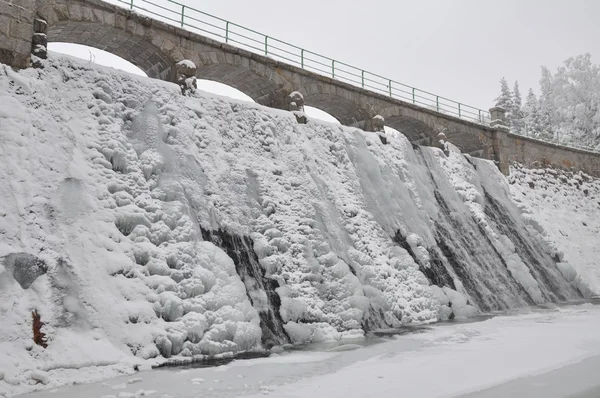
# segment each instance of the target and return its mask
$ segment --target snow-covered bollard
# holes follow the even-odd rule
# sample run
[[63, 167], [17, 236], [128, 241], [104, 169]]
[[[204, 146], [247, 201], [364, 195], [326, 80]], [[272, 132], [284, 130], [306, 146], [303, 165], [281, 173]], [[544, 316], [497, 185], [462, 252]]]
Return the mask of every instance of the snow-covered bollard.
[[491, 126], [501, 125], [505, 126], [507, 124], [506, 115], [506, 111], [504, 108], [496, 106], [497, 107], [494, 107], [489, 110], [490, 114], [491, 122], [490, 121]]
[[373, 132], [384, 132], [385, 120], [381, 115], [375, 115], [371, 120]]
[[436, 146], [442, 150], [447, 157], [449, 154], [448, 142], [445, 133], [441, 132], [436, 136], [434, 147], [435, 146]]
[[297, 91], [293, 91], [289, 96], [289, 107], [290, 111], [294, 114], [298, 123], [303, 124], [307, 124], [307, 118], [304, 112], [304, 99], [302, 94]]
[[197, 84], [196, 79], [197, 67], [192, 61], [188, 60], [181, 60], [176, 65], [176, 82], [181, 88], [183, 96], [192, 93], [197, 89]]
[[[48, 43], [47, 34], [47, 22], [39, 17], [34, 20], [34, 34], [32, 40], [32, 47], [31, 51], [33, 55], [41, 59], [47, 59], [47, 47]], [[34, 61], [34, 67], [40, 67], [42, 66]]]

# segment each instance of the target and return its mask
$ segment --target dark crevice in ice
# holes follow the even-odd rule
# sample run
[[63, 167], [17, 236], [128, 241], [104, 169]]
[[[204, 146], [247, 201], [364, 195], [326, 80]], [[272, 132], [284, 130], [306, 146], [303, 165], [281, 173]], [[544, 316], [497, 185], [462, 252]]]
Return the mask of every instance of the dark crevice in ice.
[[518, 227], [509, 214], [508, 210], [503, 208], [488, 192], [484, 190], [486, 204], [485, 209], [485, 213], [488, 218], [494, 222], [500, 233], [508, 236], [515, 246], [516, 252], [524, 263], [528, 266], [535, 280], [537, 281], [544, 298], [549, 301], [557, 302], [583, 298], [582, 294], [574, 287], [566, 281], [556, 266], [556, 262], [546, 250], [534, 246], [522, 236], [529, 233], [524, 227], [519, 231]]
[[453, 285], [461, 284], [468, 296], [469, 302], [482, 311], [493, 311], [535, 304], [530, 295], [512, 276], [505, 261], [494, 245], [487, 231], [470, 215], [470, 210], [462, 208], [462, 199], [456, 209], [448, 204], [453, 203], [459, 198], [445, 197], [443, 192], [454, 192], [450, 190], [440, 188], [433, 172], [435, 165], [430, 165], [420, 147], [416, 152], [421, 158], [433, 186], [433, 192], [439, 211], [432, 221], [435, 245], [428, 247], [430, 258], [430, 268], [420, 267], [422, 271], [431, 283], [442, 287], [447, 286], [457, 290]]
[[415, 263], [419, 264], [419, 270], [426, 276], [430, 283], [440, 287], [447, 286], [456, 289], [452, 276], [448, 272], [442, 258], [436, 248], [427, 248], [431, 258], [430, 266], [424, 266], [420, 264], [412, 248], [408, 242], [406, 236], [405, 238], [399, 230], [392, 238], [392, 240], [408, 252], [415, 262]]
[[281, 299], [275, 290], [278, 286], [277, 281], [266, 277], [265, 272], [259, 263], [257, 255], [253, 249], [254, 245], [250, 237], [237, 235], [221, 229], [215, 230], [206, 230], [201, 227], [202, 239], [211, 242], [223, 250], [234, 262], [236, 271], [245, 285], [250, 302], [257, 308], [251, 293], [256, 290], [261, 290], [266, 293], [267, 301], [267, 309], [258, 308], [262, 333], [262, 342], [265, 347], [269, 348], [273, 346], [289, 343], [289, 338], [283, 327], [284, 323], [280, 315]]

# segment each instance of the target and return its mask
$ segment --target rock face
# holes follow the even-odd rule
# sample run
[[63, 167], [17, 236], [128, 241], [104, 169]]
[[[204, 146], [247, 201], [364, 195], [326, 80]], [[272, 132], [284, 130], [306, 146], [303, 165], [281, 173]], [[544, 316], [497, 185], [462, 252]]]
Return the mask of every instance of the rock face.
[[7, 271], [12, 272], [12, 275], [23, 289], [28, 289], [37, 278], [47, 272], [48, 268], [45, 262], [37, 257], [27, 253], [14, 253], [7, 256], [2, 260]]
[[[12, 254], [2, 262], [0, 281], [0, 350], [18, 350], [0, 357], [0, 369], [6, 358], [19, 358], [21, 369], [38, 367], [22, 339], [9, 346], [1, 342], [31, 336], [31, 308], [38, 309], [50, 347], [44, 354], [72, 357], [73, 366], [149, 360], [158, 356], [185, 358], [243, 352], [286, 343], [316, 343], [361, 338], [369, 331], [517, 307], [581, 297], [572, 275], [565, 279], [541, 233], [531, 227], [509, 196], [507, 182], [492, 163], [429, 147], [415, 147], [403, 136], [387, 138], [384, 144], [378, 134], [326, 123], [299, 124], [290, 112], [208, 96], [190, 90], [184, 97], [174, 85], [93, 68], [88, 63], [59, 58], [40, 61], [45, 68], [18, 72], [0, 70], [0, 108], [0, 124], [4, 126], [0, 162], [0, 185], [11, 189], [0, 189], [0, 250]], [[188, 76], [194, 68], [183, 61], [179, 75]]]

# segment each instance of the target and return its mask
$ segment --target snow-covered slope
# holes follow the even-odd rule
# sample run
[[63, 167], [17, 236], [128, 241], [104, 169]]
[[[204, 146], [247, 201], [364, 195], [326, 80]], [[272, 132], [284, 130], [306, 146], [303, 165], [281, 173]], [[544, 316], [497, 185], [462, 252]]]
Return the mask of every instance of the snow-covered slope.
[[[0, 371], [6, 372], [0, 387], [16, 392], [32, 380], [57, 383], [53, 375], [68, 373], [71, 381], [83, 372], [66, 371], [94, 365], [86, 373], [131, 371], [134, 364], [148, 365], [172, 356], [217, 355], [292, 343], [361, 339], [365, 331], [541, 303], [581, 298], [578, 278], [572, 278], [570, 266], [554, 262], [552, 249], [510, 198], [508, 184], [492, 163], [433, 148], [413, 148], [403, 136], [384, 140], [376, 134], [324, 123], [297, 124], [291, 113], [204, 95], [182, 96], [177, 86], [95, 67], [80, 61], [54, 58], [41, 69], [16, 72], [0, 65]], [[38, 314], [49, 347], [43, 349], [43, 336], [33, 331], [33, 315]]]
[[[534, 226], [547, 237], [548, 242], [556, 248], [557, 255], [572, 265], [590, 290], [590, 295], [600, 295], [600, 179], [592, 177], [581, 172], [575, 173], [549, 169], [527, 169], [514, 164], [509, 178], [511, 192], [514, 199], [524, 211], [526, 217], [532, 218]], [[576, 273], [572, 271], [572, 278], [576, 277]]]

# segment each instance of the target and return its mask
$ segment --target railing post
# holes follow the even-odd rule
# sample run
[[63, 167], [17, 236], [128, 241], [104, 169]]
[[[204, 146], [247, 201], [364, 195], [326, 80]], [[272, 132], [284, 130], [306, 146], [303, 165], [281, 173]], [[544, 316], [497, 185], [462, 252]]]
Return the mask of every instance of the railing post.
[[461, 105], [462, 104], [458, 103], [458, 115], [460, 119], [461, 117]]
[[440, 111], [439, 102], [439, 96], [436, 96], [436, 108], [438, 112]]
[[185, 23], [184, 24], [185, 10], [185, 5], [182, 5], [181, 22], [181, 27], [184, 27]]
[[390, 97], [394, 96], [392, 94], [392, 80], [389, 80], [389, 93]]
[[130, 5], [130, 9], [133, 9], [134, 5], [134, 0], [131, 0]]
[[268, 55], [268, 36], [265, 36], [265, 56]]
[[304, 69], [304, 49], [301, 49], [301, 68]]
[[415, 100], [415, 89], [413, 86], [412, 91], [412, 101], [414, 105], [416, 101]]
[[363, 89], [365, 85], [364, 82], [364, 73], [365, 73], [363, 69], [361, 72], [361, 77], [362, 87]]
[[229, 21], [227, 21], [226, 24], [226, 30], [225, 34], [226, 33], [225, 37], [226, 43], [228, 43], [229, 29]]
[[480, 123], [483, 123], [482, 113], [480, 112], [482, 112], [480, 108], [479, 110], [479, 119]]
[[332, 78], [335, 78], [335, 60], [332, 60]]

